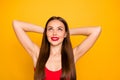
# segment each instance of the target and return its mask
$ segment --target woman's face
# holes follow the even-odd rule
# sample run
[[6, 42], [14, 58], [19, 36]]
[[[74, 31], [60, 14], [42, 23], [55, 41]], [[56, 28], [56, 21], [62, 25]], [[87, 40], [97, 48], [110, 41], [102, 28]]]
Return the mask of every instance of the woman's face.
[[47, 38], [51, 45], [55, 46], [58, 45], [62, 44], [63, 41], [67, 34], [66, 33], [64, 24], [60, 21], [58, 20], [53, 20], [49, 22], [47, 26]]

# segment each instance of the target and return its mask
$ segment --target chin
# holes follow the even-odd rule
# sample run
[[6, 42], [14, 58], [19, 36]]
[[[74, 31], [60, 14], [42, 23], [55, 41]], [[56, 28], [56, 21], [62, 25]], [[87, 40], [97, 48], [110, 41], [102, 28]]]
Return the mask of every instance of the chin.
[[57, 46], [61, 44], [59, 44], [49, 44], [52, 46]]
[[53, 42], [49, 44], [52, 46], [58, 46], [63, 44], [61, 43]]

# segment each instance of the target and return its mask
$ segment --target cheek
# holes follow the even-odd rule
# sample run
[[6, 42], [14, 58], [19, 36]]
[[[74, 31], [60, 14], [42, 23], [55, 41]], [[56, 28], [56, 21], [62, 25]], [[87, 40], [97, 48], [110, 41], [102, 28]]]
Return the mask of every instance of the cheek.
[[65, 33], [59, 33], [59, 37], [64, 38], [65, 37]]
[[50, 32], [48, 32], [46, 33], [47, 37], [52, 36], [52, 33]]

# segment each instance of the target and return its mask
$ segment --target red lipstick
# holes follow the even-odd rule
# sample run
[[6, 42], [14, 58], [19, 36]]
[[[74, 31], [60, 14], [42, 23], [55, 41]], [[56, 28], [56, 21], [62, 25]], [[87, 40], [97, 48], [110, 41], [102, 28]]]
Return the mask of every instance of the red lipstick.
[[59, 37], [51, 37], [51, 40], [54, 41], [58, 41], [59, 39]]

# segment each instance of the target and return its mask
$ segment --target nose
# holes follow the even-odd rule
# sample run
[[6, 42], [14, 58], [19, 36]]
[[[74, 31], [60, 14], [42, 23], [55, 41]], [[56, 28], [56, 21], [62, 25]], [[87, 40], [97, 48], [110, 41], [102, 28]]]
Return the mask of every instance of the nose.
[[57, 30], [54, 30], [53, 33], [54, 36], [57, 35]]

